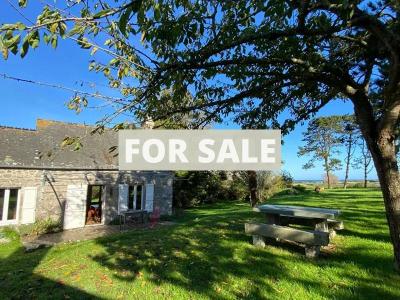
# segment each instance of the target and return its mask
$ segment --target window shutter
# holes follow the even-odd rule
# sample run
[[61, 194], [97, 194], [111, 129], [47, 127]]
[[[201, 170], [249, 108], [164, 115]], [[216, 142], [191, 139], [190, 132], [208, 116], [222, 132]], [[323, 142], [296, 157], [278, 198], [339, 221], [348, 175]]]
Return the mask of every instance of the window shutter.
[[30, 224], [35, 222], [35, 212], [36, 204], [37, 192], [37, 188], [35, 187], [26, 187], [22, 189], [23, 193], [23, 197], [21, 214], [21, 218], [20, 220], [21, 224]]
[[145, 187], [145, 210], [149, 211], [147, 212], [151, 212], [153, 211], [154, 193], [154, 184], [146, 184]]
[[118, 208], [118, 212], [120, 213], [128, 210], [128, 200], [129, 186], [125, 184], [120, 184], [119, 187], [118, 204], [119, 202]]

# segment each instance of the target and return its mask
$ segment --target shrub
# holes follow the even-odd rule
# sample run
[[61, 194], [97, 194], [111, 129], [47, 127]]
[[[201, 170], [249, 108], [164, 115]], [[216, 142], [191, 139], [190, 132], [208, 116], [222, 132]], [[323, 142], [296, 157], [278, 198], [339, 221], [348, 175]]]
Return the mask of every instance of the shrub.
[[[335, 174], [331, 173], [329, 173], [330, 177], [330, 183], [332, 187], [338, 184], [339, 183], [339, 179], [338, 178]], [[328, 179], [326, 174], [324, 174], [323, 177], [324, 184], [328, 184]]]
[[298, 195], [300, 193], [297, 189], [293, 188], [290, 188], [284, 191], [286, 193], [284, 194], [291, 195]]
[[291, 188], [293, 185], [293, 180], [294, 182], [292, 175], [287, 171], [283, 171], [281, 175], [282, 179], [283, 182], [286, 188]]
[[293, 188], [294, 189], [298, 191], [298, 192], [302, 192], [302, 193], [306, 191], [307, 190], [306, 186], [298, 184], [296, 185], [294, 185]]
[[351, 187], [356, 188], [363, 188], [364, 187], [364, 183], [358, 182], [352, 185], [354, 186]]
[[4, 226], [6, 227], [1, 227], [0, 232], [0, 244], [6, 244], [12, 241], [13, 240], [17, 240], [19, 239], [19, 235], [15, 228], [10, 226]]
[[270, 171], [259, 171], [261, 172], [257, 172], [257, 190], [259, 201], [262, 201], [269, 198], [280, 191], [285, 188], [285, 184], [281, 175], [278, 175]]
[[315, 190], [316, 193], [319, 193], [324, 191], [324, 187], [316, 186], [314, 190]]
[[[235, 171], [231, 172], [217, 171], [183, 171], [175, 173], [173, 204], [173, 208], [184, 208], [196, 206], [201, 204], [225, 201], [231, 201], [242, 200], [249, 201], [249, 193], [248, 172], [244, 171]], [[261, 171], [257, 173], [257, 195], [260, 201], [264, 200], [283, 190], [292, 186], [293, 180], [290, 174], [286, 172], [278, 174], [268, 171]]]
[[245, 198], [248, 192], [247, 183], [244, 174], [241, 172], [203, 171], [184, 171], [175, 173], [173, 203], [174, 208], [184, 208], [196, 206], [200, 204], [213, 203], [220, 201], [240, 200]]
[[21, 235], [38, 235], [58, 232], [62, 230], [60, 221], [56, 221], [51, 218], [47, 218], [45, 219], [41, 219], [37, 220], [34, 224], [24, 225], [19, 226], [18, 230]]

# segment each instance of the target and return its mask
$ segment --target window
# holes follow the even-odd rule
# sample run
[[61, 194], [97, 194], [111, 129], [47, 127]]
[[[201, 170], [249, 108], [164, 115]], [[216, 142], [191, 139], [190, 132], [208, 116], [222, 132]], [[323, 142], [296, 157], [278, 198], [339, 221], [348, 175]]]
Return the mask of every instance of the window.
[[5, 191], [4, 189], [0, 189], [0, 221], [2, 220], [3, 212], [4, 203], [5, 199]]
[[143, 185], [131, 185], [133, 186], [129, 186], [128, 201], [128, 209], [131, 210], [142, 210], [143, 198]]
[[17, 216], [18, 201], [19, 189], [14, 188], [12, 189], [0, 189], [0, 222], [8, 224], [16, 222]]
[[141, 210], [142, 208], [142, 185], [138, 185], [137, 187], [136, 204], [136, 210]]
[[135, 197], [135, 186], [129, 186], [128, 203], [128, 208], [129, 210], [133, 210], [134, 209]]
[[8, 211], [8, 215], [7, 213], [8, 219], [9, 220], [15, 220], [16, 218], [17, 209], [18, 195], [18, 190], [16, 189], [11, 189], [9, 194]]

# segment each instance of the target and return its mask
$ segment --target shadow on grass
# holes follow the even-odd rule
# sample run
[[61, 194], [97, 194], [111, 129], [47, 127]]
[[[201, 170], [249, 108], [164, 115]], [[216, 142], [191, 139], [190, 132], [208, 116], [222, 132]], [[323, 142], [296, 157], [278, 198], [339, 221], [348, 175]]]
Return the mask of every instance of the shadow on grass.
[[[394, 299], [399, 297], [391, 291], [396, 290], [399, 277], [392, 272], [392, 265], [390, 257], [375, 257], [366, 252], [364, 247], [348, 247], [343, 251], [331, 253], [322, 253], [321, 259], [314, 261], [304, 257], [304, 249], [292, 244], [271, 242], [266, 249], [258, 249], [251, 245], [251, 238], [245, 235], [243, 225], [254, 214], [249, 211], [230, 209], [224, 210], [216, 209], [211, 212], [196, 210], [190, 211], [185, 223], [171, 228], [161, 228], [151, 234], [144, 232], [137, 234], [97, 240], [104, 248], [106, 252], [91, 258], [106, 265], [110, 269], [116, 271], [116, 278], [129, 282], [136, 280], [142, 272], [149, 274], [151, 281], [157, 285], [170, 284], [206, 297], [217, 299], [234, 298], [257, 299], [279, 294], [275, 282], [291, 282], [291, 286], [300, 285], [325, 297], [349, 299], [355, 296], [362, 298], [377, 298]], [[318, 280], [307, 280], [295, 271], [297, 263], [307, 268], [335, 268], [343, 280], [354, 282], [352, 288], [340, 289], [340, 283], [330, 283], [335, 288], [321, 289], [321, 282], [325, 284], [323, 277]], [[363, 277], [358, 278], [353, 269], [347, 270], [348, 265], [374, 273], [378, 281], [366, 282]], [[234, 285], [233, 277], [247, 282], [245, 289], [228, 288], [223, 293], [224, 285]], [[379, 279], [386, 276], [394, 276], [392, 286], [379, 285]]]
[[[314, 261], [304, 258], [304, 250], [300, 247], [284, 243], [270, 243], [266, 249], [255, 248], [251, 244], [251, 237], [245, 235], [243, 224], [251, 218], [260, 217], [243, 204], [220, 205], [210, 206], [206, 208], [188, 210], [173, 226], [123, 233], [97, 239], [93, 243], [103, 249], [95, 254], [86, 251], [83, 255], [111, 271], [116, 282], [123, 282], [127, 286], [144, 276], [156, 286], [165, 285], [172, 286], [174, 291], [181, 290], [186, 296], [225, 299], [305, 298], [310, 297], [348, 299], [358, 298], [373, 299], [379, 298], [390, 299], [398, 299], [399, 295], [398, 286], [400, 279], [392, 270], [392, 261], [388, 251], [382, 253], [382, 244], [387, 250], [386, 235], [376, 232], [385, 228], [383, 216], [378, 210], [367, 213], [368, 209], [363, 207], [358, 211], [348, 198], [341, 198], [339, 193], [330, 193], [331, 200], [308, 193], [307, 206], [323, 206], [343, 209], [343, 217], [348, 228], [343, 234], [339, 233], [337, 248], [329, 252], [325, 251], [320, 259]], [[90, 293], [65, 285], [62, 281], [51, 280], [35, 274], [35, 267], [46, 268], [46, 262], [42, 263], [49, 250], [43, 249], [30, 254], [23, 254], [20, 248], [0, 261], [0, 288], [5, 298], [95, 298]], [[299, 203], [304, 196], [296, 195], [294, 199], [290, 197], [270, 200], [273, 203]], [[382, 239], [375, 239], [386, 243], [369, 241], [375, 235]], [[158, 293], [145, 295], [149, 298], [159, 298]], [[304, 293], [300, 296], [296, 293], [300, 290]], [[60, 273], [60, 280], [64, 274]]]
[[[40, 249], [30, 253], [25, 253], [25, 250], [16, 239], [19, 237], [14, 236], [14, 241], [9, 246], [14, 248], [10, 254], [0, 257], [0, 298], [3, 299], [95, 299], [96, 297], [80, 289], [66, 285], [62, 280], [62, 275], [60, 271], [60, 280], [56, 281], [46, 278], [40, 275], [35, 274], [35, 270], [41, 263], [43, 259], [51, 248]], [[54, 268], [54, 264], [50, 267]]]

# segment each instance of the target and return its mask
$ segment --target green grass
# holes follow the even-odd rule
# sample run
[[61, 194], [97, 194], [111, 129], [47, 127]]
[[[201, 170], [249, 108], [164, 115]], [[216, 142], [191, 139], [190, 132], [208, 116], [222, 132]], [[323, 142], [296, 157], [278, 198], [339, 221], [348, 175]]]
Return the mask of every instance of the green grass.
[[279, 243], [264, 249], [255, 248], [251, 244], [251, 238], [244, 234], [243, 222], [258, 216], [242, 203], [222, 204], [186, 211], [176, 225], [150, 230], [136, 231], [90, 241], [61, 245], [48, 249], [43, 249], [27, 254], [22, 251], [17, 237], [11, 233], [13, 240], [11, 244], [0, 246], [0, 298], [70, 298], [165, 299], [259, 299], [400, 299], [400, 276], [394, 273], [392, 266], [392, 251], [389, 240], [380, 191], [359, 189], [341, 190], [337, 189], [318, 194], [310, 192], [300, 195], [278, 195], [269, 201], [275, 203], [315, 206], [341, 209], [346, 229], [335, 238], [332, 246], [317, 260], [305, 259], [302, 248]]

